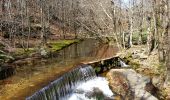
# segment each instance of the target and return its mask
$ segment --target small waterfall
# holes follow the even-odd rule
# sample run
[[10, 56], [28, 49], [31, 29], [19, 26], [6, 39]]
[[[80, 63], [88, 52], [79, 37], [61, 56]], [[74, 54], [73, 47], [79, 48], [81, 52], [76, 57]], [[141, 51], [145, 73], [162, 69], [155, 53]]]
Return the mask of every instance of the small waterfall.
[[127, 65], [124, 61], [120, 60], [120, 63], [121, 67], [129, 67], [129, 65]]
[[47, 86], [42, 89], [31, 96], [25, 99], [28, 100], [67, 100], [67, 97], [73, 93], [73, 88], [74, 90], [76, 86], [83, 82], [85, 82], [96, 77], [96, 76], [95, 72], [91, 66], [87, 65], [82, 65], [77, 68], [67, 73], [58, 79], [51, 83]]
[[114, 100], [114, 95], [112, 91], [110, 89], [108, 84], [110, 83], [105, 79], [107, 78], [101, 77], [95, 77], [95, 78], [82, 83], [82, 84], [77, 86], [74, 91], [74, 93], [66, 100]]

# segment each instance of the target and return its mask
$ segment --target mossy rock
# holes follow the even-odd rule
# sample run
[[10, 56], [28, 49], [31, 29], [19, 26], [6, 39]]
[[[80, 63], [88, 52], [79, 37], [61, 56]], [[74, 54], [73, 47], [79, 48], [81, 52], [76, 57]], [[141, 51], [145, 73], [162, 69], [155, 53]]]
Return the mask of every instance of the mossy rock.
[[140, 65], [139, 60], [136, 60], [132, 59], [131, 55], [129, 55], [123, 58], [123, 59], [125, 62], [126, 63], [132, 67], [132, 68], [136, 70], [137, 69], [141, 66]]
[[71, 44], [79, 42], [79, 40], [61, 40], [57, 41], [52, 41], [47, 44], [51, 47], [50, 50], [52, 51], [56, 51], [60, 50], [65, 47]]
[[13, 56], [17, 56], [24, 55], [28, 56], [32, 53], [36, 51], [37, 50], [33, 48], [29, 48], [25, 50], [26, 49], [20, 48], [16, 48], [16, 50], [13, 54]]
[[101, 69], [100, 67], [96, 67], [94, 68], [96, 73], [98, 73], [102, 70]]

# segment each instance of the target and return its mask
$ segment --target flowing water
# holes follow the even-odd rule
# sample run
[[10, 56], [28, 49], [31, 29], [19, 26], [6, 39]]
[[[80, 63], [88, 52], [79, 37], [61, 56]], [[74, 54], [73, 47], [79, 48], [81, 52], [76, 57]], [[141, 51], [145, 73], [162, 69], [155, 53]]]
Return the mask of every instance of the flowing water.
[[26, 99], [27, 100], [97, 100], [107, 98], [111, 98], [113, 95], [112, 91], [109, 88], [108, 83], [105, 78], [99, 77], [96, 76], [95, 72], [91, 66], [87, 65], [83, 65], [79, 67], [63, 75], [63, 76], [51, 83], [50, 84]]
[[68, 99], [69, 100], [112, 100], [114, 99], [114, 95], [110, 89], [108, 85], [108, 81], [103, 77], [96, 77], [93, 79], [89, 80], [85, 82], [80, 85], [77, 86], [74, 91]]
[[60, 77], [70, 70], [71, 70], [77, 67], [76, 65], [78, 65], [82, 62], [86, 62], [105, 58], [115, 56], [118, 50], [116, 46], [110, 46], [102, 44], [101, 44], [96, 40], [88, 39], [84, 41], [77, 44], [74, 44], [58, 52], [57, 53], [57, 57], [53, 57], [47, 60], [43, 59], [39, 61], [38, 65], [28, 65], [20, 67], [16, 67], [16, 70], [15, 75], [7, 79], [3, 80], [0, 81], [0, 100], [22, 100], [36, 92], [38, 90]]

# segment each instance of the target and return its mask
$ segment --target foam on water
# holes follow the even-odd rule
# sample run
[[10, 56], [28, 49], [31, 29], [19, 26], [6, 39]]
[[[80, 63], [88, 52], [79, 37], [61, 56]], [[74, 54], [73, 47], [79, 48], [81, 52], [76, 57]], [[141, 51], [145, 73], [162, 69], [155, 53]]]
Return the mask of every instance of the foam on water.
[[113, 100], [113, 94], [109, 87], [108, 82], [105, 77], [97, 77], [94, 70], [91, 66], [87, 65], [81, 65], [81, 66], [68, 72], [56, 80], [52, 82], [48, 85], [35, 93], [31, 96], [26, 98], [26, 100], [103, 100], [106, 98], [112, 98]]
[[128, 65], [124, 62], [121, 60], [120, 59], [120, 63], [121, 67], [129, 67], [129, 65]]
[[101, 77], [97, 77], [95, 78], [90, 80], [82, 83], [83, 84], [78, 85], [74, 91], [74, 93], [67, 99], [70, 100], [96, 100], [96, 97], [87, 98], [89, 97], [85, 96], [90, 93], [93, 94], [94, 94], [94, 88], [96, 88], [101, 91], [104, 97], [111, 97], [113, 96], [113, 92], [111, 91], [109, 87], [108, 82], [105, 78]]

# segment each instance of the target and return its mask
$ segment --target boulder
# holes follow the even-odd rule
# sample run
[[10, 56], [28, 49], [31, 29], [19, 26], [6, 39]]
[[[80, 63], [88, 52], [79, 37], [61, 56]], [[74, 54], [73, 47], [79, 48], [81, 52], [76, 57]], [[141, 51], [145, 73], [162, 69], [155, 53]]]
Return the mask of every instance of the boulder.
[[98, 88], [94, 87], [93, 90], [94, 91], [90, 91], [86, 93], [85, 92], [85, 96], [89, 98], [90, 99], [95, 97], [96, 98], [104, 98], [105, 97], [102, 91]]
[[158, 99], [145, 90], [146, 86], [146, 84], [150, 83], [151, 80], [147, 77], [145, 77], [137, 73], [132, 69], [113, 69], [109, 71], [106, 76], [109, 82], [109, 86], [111, 87], [112, 91], [116, 93], [117, 94], [121, 95], [122, 98], [128, 100], [156, 100]]
[[149, 57], [145, 54], [140, 52], [133, 52], [132, 54], [132, 58], [135, 59], [145, 60]]
[[127, 80], [125, 76], [124, 78], [124, 75], [122, 73], [113, 71], [112, 69], [110, 72], [108, 72], [106, 76], [109, 82], [109, 85], [112, 91], [119, 95], [123, 96], [121, 97], [126, 97], [129, 93], [129, 91], [130, 87], [128, 86], [130, 86], [128, 80]]

